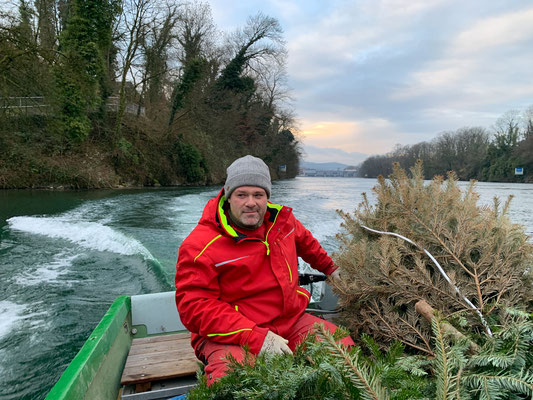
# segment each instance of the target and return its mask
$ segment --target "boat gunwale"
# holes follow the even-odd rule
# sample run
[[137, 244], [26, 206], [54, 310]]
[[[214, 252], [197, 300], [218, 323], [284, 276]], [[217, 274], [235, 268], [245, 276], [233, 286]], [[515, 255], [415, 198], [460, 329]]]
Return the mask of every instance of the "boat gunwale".
[[[114, 301], [74, 358], [70, 363], [44, 400], [73, 399], [82, 399], [87, 391], [93, 379], [97, 374], [99, 369], [100, 363], [114, 343], [120, 330], [124, 329], [124, 322], [131, 311], [131, 300], [130, 296], [119, 296]], [[129, 332], [129, 325], [126, 327]]]

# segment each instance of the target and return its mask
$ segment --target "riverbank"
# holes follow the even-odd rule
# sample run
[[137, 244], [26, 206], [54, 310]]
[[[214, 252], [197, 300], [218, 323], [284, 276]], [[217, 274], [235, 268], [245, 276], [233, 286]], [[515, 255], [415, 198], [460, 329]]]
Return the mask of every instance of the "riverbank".
[[187, 184], [203, 185], [210, 179], [216, 180], [216, 174], [209, 176], [202, 170], [189, 182], [184, 168], [168, 146], [168, 140], [163, 140], [161, 133], [147, 125], [146, 121], [125, 121], [121, 138], [115, 139], [112, 130], [114, 121], [111, 117], [104, 125], [95, 123], [88, 139], [82, 143], [74, 143], [55, 133], [56, 129], [53, 118], [35, 115], [11, 119], [12, 132], [0, 132], [0, 144], [5, 150], [0, 156], [0, 188], [5, 189], [93, 189], [154, 186], [160, 185], [171, 186]]
[[[225, 180], [225, 167], [233, 160], [247, 153], [258, 155], [269, 164], [273, 179], [294, 177], [298, 171], [298, 161], [296, 153], [287, 152], [283, 154], [272, 149], [267, 153], [252, 146], [219, 146], [216, 141], [223, 138], [210, 139], [199, 137], [187, 139], [180, 135], [173, 135], [164, 129], [159, 129], [143, 118], [125, 118], [119, 139], [115, 136], [113, 115], [109, 116], [105, 123], [95, 123], [88, 139], [81, 143], [70, 142], [57, 133], [54, 118], [42, 115], [10, 117], [10, 130], [0, 129], [0, 189], [48, 189], [57, 190], [80, 189], [98, 189], [148, 187], [202, 186], [220, 184]], [[278, 171], [278, 165], [287, 165], [287, 170], [282, 175]]]

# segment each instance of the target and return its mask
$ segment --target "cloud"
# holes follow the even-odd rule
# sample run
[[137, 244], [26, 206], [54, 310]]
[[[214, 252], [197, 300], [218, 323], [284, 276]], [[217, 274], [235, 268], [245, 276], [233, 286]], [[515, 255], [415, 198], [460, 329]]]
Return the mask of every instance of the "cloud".
[[432, 95], [446, 106], [452, 104], [461, 109], [484, 106], [533, 95], [533, 80], [530, 73], [531, 55], [523, 50], [533, 44], [533, 8], [494, 16], [490, 16], [478, 21], [474, 20], [472, 25], [452, 36], [443, 48], [442, 55], [425, 63], [421, 69], [412, 72], [408, 85], [393, 92], [389, 98], [396, 100], [406, 100], [412, 98]]
[[[374, 154], [387, 152], [390, 149], [397, 143], [396, 138], [399, 134], [394, 126], [387, 120], [376, 118], [364, 119], [366, 120], [334, 121], [321, 120], [315, 121], [307, 121], [302, 124], [301, 134], [304, 144], [317, 147], [334, 148], [349, 152], [354, 152], [368, 154]], [[367, 140], [368, 137], [372, 137], [372, 140]]]
[[491, 17], [478, 21], [471, 27], [458, 34], [456, 38], [452, 41], [450, 48], [451, 53], [469, 56], [497, 48], [511, 46], [515, 46], [522, 42], [530, 42], [533, 35], [533, 8], [511, 12]]
[[[289, 71], [293, 71], [294, 79], [300, 80], [313, 79], [318, 81], [322, 78], [334, 75], [345, 65], [364, 65], [372, 59], [388, 58], [391, 53], [401, 52], [401, 47], [413, 40], [417, 32], [413, 29], [423, 14], [439, 8], [444, 1], [415, 1], [385, 0], [369, 2], [335, 2], [336, 6], [314, 24], [303, 25], [297, 21], [291, 21], [287, 32], [289, 52]], [[343, 73], [338, 77], [346, 77]]]

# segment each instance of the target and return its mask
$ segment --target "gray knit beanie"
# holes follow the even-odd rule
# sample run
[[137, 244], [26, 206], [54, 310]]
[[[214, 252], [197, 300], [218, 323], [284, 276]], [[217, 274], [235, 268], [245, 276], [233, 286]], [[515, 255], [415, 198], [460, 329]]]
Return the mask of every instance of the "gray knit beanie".
[[227, 178], [224, 187], [226, 198], [229, 198], [235, 189], [241, 186], [255, 186], [263, 188], [266, 192], [268, 198], [270, 198], [271, 190], [271, 179], [268, 166], [259, 158], [249, 155], [248, 155], [234, 161], [227, 169]]

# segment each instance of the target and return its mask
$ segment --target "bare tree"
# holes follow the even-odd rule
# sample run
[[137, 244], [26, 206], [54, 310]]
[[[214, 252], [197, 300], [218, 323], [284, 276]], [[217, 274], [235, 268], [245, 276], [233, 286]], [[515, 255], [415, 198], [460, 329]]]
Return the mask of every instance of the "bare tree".
[[524, 138], [527, 139], [533, 137], [533, 105], [532, 105], [525, 110], [523, 114], [524, 126]]
[[143, 100], [147, 100], [148, 112], [149, 114], [154, 108], [158, 108], [157, 104], [161, 104], [161, 100], [166, 100], [164, 92], [164, 85], [168, 77], [169, 67], [169, 50], [175, 39], [174, 29], [179, 18], [177, 7], [168, 5], [163, 14], [159, 13], [154, 16], [150, 22], [148, 31], [142, 43], [142, 53], [144, 60], [142, 67], [143, 73], [142, 86], [139, 104], [139, 110]]
[[470, 127], [460, 129], [455, 133], [457, 163], [456, 172], [459, 178], [463, 180], [479, 178], [480, 171], [484, 160], [486, 158], [490, 140], [489, 135], [485, 129], [481, 127]]
[[498, 150], [505, 153], [516, 147], [520, 136], [520, 120], [521, 122], [520, 113], [516, 110], [510, 110], [497, 120], [494, 126], [495, 138], [495, 145]]
[[149, 0], [125, 0], [123, 4], [123, 11], [119, 25], [121, 32], [120, 39], [122, 46], [119, 51], [119, 58], [121, 62], [120, 75], [119, 98], [117, 113], [116, 117], [115, 134], [117, 138], [120, 136], [122, 121], [126, 108], [126, 89], [128, 77], [135, 79], [135, 76], [139, 74], [139, 70], [132, 69], [135, 60], [138, 55], [138, 50], [145, 38], [146, 33], [149, 28], [149, 21], [151, 21], [154, 12], [153, 3]]
[[288, 83], [286, 68], [286, 64], [284, 60], [278, 60], [280, 61], [275, 63], [272, 65], [264, 66], [253, 70], [257, 73], [255, 79], [258, 92], [265, 100], [267, 107], [275, 112], [276, 112], [281, 103], [288, 102], [292, 100]]
[[198, 86], [204, 86], [209, 80], [210, 75], [216, 75], [221, 58], [217, 52], [215, 42], [215, 35], [216, 29], [212, 19], [210, 6], [206, 3], [192, 3], [188, 2], [182, 7], [175, 29], [176, 39], [180, 45], [177, 53], [177, 58], [181, 64], [179, 72], [174, 84], [168, 126], [170, 127], [174, 123], [177, 112], [184, 107], [186, 100], [190, 98], [193, 92], [198, 91]]
[[176, 38], [181, 47], [178, 51], [178, 59], [183, 66], [187, 65], [194, 59], [205, 56], [214, 41], [214, 36], [216, 32], [216, 28], [212, 18], [211, 9], [208, 3], [199, 2], [199, 3], [188, 2], [182, 8], [176, 26]]
[[257, 71], [260, 65], [272, 62], [279, 63], [284, 60], [285, 52], [283, 36], [282, 35], [283, 31], [278, 21], [274, 18], [259, 13], [249, 18], [245, 27], [234, 32], [229, 39], [229, 47], [233, 49], [234, 56], [224, 69], [218, 81], [221, 88], [233, 90], [245, 90], [248, 86], [246, 80], [241, 79], [241, 74], [248, 68]]

